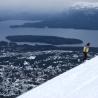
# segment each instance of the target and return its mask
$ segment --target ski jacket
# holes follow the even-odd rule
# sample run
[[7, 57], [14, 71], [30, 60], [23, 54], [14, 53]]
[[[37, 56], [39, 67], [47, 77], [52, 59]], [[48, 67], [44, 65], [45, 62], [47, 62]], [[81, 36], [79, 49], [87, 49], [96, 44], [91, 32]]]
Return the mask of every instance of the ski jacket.
[[88, 53], [89, 51], [89, 47], [85, 46], [83, 49], [83, 52]]

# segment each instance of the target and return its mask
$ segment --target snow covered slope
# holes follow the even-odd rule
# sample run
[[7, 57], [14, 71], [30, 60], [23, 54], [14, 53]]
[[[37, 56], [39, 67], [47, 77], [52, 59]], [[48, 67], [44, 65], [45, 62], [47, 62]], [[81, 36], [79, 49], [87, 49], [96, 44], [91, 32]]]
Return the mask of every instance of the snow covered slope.
[[19, 98], [98, 98], [98, 57], [97, 57], [93, 58], [93, 59], [82, 64], [77, 67], [74, 68], [69, 71], [66, 72], [47, 82], [36, 88], [31, 90], [24, 94], [18, 97]]

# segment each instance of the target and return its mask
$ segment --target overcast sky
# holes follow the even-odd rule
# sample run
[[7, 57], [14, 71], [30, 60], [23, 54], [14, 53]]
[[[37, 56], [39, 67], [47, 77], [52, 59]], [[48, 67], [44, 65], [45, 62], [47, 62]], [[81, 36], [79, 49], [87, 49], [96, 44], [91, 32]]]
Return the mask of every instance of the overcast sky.
[[31, 9], [35, 11], [53, 11], [58, 10], [58, 11], [62, 10], [66, 7], [73, 4], [73, 3], [82, 2], [97, 2], [98, 0], [0, 0], [0, 9], [6, 9], [4, 10], [8, 9], [12, 9], [11, 10], [15, 9], [22, 10], [28, 10], [29, 9], [30, 10]]

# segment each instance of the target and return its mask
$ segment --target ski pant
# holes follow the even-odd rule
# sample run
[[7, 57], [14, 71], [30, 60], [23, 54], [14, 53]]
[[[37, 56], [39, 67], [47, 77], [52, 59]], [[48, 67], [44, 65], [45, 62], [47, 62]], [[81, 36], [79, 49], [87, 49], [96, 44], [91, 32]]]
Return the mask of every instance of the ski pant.
[[87, 55], [88, 53], [87, 52], [83, 52], [84, 58], [83, 56], [83, 61], [87, 59]]

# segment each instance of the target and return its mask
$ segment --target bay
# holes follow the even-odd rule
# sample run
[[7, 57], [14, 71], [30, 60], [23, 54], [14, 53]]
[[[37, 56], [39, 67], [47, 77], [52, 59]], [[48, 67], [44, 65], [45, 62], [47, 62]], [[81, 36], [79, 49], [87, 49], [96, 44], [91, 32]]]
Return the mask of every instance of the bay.
[[[0, 22], [0, 40], [4, 40], [2, 41], [6, 40], [6, 36], [13, 35], [36, 35], [51, 36], [55, 36], [67, 38], [74, 38], [82, 40], [84, 43], [82, 45], [87, 44], [85, 43], [90, 42], [92, 47], [98, 47], [98, 30], [86, 30], [72, 29], [56, 28], [15, 28], [13, 29], [9, 27], [12, 25], [21, 25], [25, 23], [35, 22], [36, 21], [32, 21], [16, 20], [7, 20], [9, 21], [4, 21]], [[81, 45], [77, 45], [80, 46], [81, 46]]]

